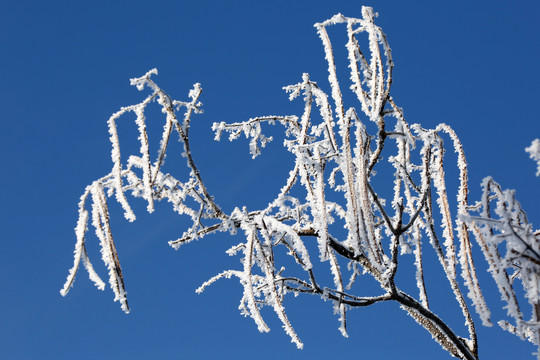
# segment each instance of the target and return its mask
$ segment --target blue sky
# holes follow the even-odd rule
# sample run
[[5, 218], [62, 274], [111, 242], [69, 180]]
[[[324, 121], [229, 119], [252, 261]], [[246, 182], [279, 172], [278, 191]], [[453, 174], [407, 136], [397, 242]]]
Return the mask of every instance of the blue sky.
[[[264, 207], [279, 189], [291, 163], [277, 138], [256, 161], [249, 158], [247, 141], [214, 143], [210, 125], [216, 121], [240, 121], [258, 115], [299, 113], [298, 104], [290, 104], [281, 87], [299, 82], [304, 71], [328, 91], [323, 49], [312, 25], [337, 13], [359, 18], [362, 5], [373, 6], [393, 50], [395, 69], [393, 95], [409, 122], [431, 127], [442, 121], [452, 126], [461, 137], [469, 162], [471, 199], [479, 199], [480, 179], [491, 174], [504, 188], [514, 188], [532, 223], [540, 223], [540, 180], [524, 149], [540, 132], [538, 117], [540, 42], [540, 3], [533, 1], [317, 1], [99, 1], [0, 1], [0, 157], [2, 161], [0, 225], [0, 358], [13, 359], [243, 359], [257, 354], [258, 359], [291, 358], [303, 359], [353, 356], [360, 359], [449, 359], [436, 343], [394, 304], [382, 304], [349, 312], [349, 339], [341, 338], [331, 305], [313, 297], [288, 298], [285, 305], [306, 349], [299, 351], [289, 341], [273, 312], [263, 312], [272, 330], [269, 334], [259, 334], [253, 321], [242, 317], [237, 309], [242, 289], [234, 280], [221, 280], [199, 296], [193, 290], [222, 269], [241, 266], [223, 251], [238, 240], [225, 235], [209, 237], [175, 251], [166, 242], [177, 238], [189, 224], [163, 204], [154, 215], [145, 214], [143, 201], [133, 201], [139, 220], [131, 225], [123, 219], [119, 206], [112, 206], [113, 226], [133, 313], [124, 315], [110, 290], [97, 291], [82, 270], [66, 299], [58, 293], [71, 266], [78, 198], [87, 184], [110, 171], [110, 150], [106, 121], [118, 108], [138, 102], [144, 97], [128, 81], [155, 67], [160, 70], [156, 80], [172, 97], [183, 101], [194, 82], [202, 83], [205, 113], [194, 120], [192, 131], [193, 153], [210, 191], [225, 210], [244, 205], [252, 209]], [[484, 359], [531, 358], [532, 346], [498, 329], [479, 326], [480, 356]], [[441, 289], [438, 308], [442, 317], [460, 329], [461, 320]], [[133, 125], [119, 125], [126, 152], [137, 153]], [[498, 296], [487, 275], [482, 280], [497, 319]], [[99, 259], [97, 240], [90, 238], [94, 265], [103, 277], [107, 274]], [[176, 169], [172, 152], [167, 160]], [[476, 261], [484, 268], [480, 255]]]

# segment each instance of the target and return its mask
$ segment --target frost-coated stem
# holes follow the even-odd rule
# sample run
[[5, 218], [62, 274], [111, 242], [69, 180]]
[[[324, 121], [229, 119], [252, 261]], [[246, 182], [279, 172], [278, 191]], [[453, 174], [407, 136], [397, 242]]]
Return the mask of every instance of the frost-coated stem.
[[430, 321], [434, 323], [444, 334], [452, 344], [459, 350], [460, 354], [452, 354], [462, 359], [471, 360], [478, 360], [478, 356], [451, 330], [447, 324], [431, 311], [423, 306], [413, 298], [405, 293], [399, 291], [394, 296], [397, 301], [407, 307], [415, 310]]
[[[109, 218], [108, 197], [115, 197], [129, 222], [136, 219], [126, 195], [143, 198], [152, 212], [156, 201], [166, 200], [179, 215], [186, 215], [192, 223], [177, 240], [168, 241], [173, 248], [217, 232], [244, 233], [242, 240], [230, 246], [226, 253], [240, 258], [240, 268], [225, 270], [202, 284], [197, 293], [220, 279], [237, 278], [242, 286], [239, 309], [243, 315], [251, 317], [261, 332], [269, 332], [262, 307], [271, 307], [291, 340], [300, 349], [303, 345], [289, 320], [285, 305], [287, 294], [316, 296], [331, 302], [339, 318], [341, 335], [346, 336], [346, 311], [389, 301], [397, 303], [450, 354], [461, 359], [478, 360], [478, 348], [475, 326], [459, 281], [460, 274], [468, 294], [484, 325], [490, 325], [490, 315], [479, 284], [469, 232], [473, 233], [506, 305], [508, 320], [498, 322], [501, 327], [540, 347], [540, 231], [534, 230], [512, 191], [504, 190], [489, 177], [482, 182], [482, 200], [472, 205], [468, 204], [468, 171], [463, 147], [456, 133], [446, 123], [427, 130], [416, 124], [408, 124], [401, 109], [390, 95], [394, 63], [386, 35], [375, 23], [376, 14], [370, 7], [362, 7], [362, 18], [349, 18], [340, 14], [315, 25], [322, 44], [327, 65], [330, 96], [305, 72], [300, 82], [284, 87], [290, 99], [303, 101], [302, 115], [259, 115], [242, 122], [212, 124], [217, 141], [225, 131], [233, 141], [244, 135], [249, 139], [249, 151], [254, 158], [274, 139], [264, 133], [266, 127], [278, 123], [284, 128], [284, 146], [295, 158], [277, 196], [257, 210], [249, 210], [239, 205], [228, 213], [221, 209], [207, 188], [195, 162], [190, 144], [190, 126], [193, 116], [202, 112], [200, 84], [194, 84], [187, 101], [174, 100], [150, 78], [158, 73], [155, 68], [130, 82], [140, 90], [150, 90], [150, 94], [140, 103], [122, 108], [108, 119], [112, 166], [110, 173], [94, 181], [86, 189], [80, 199], [73, 264], [61, 293], [67, 294], [82, 263], [98, 289], [106, 287], [91, 264], [86, 248], [89, 227], [93, 227], [101, 248], [102, 259], [108, 272], [110, 286], [124, 311], [129, 311], [123, 277]], [[423, 275], [437, 264], [425, 263], [423, 254], [434, 250], [469, 331], [468, 338], [459, 337], [433, 309], [438, 308]], [[348, 61], [350, 88], [358, 103], [346, 107], [348, 99], [339, 84], [340, 76], [328, 27], [338, 24], [346, 27], [346, 56]], [[135, 113], [135, 124], [139, 133], [140, 151], [122, 163], [117, 123], [129, 112]], [[182, 143], [187, 170], [178, 177], [163, 172], [169, 143], [176, 133]], [[148, 134], [147, 107], [156, 102], [165, 116], [156, 158], [151, 159], [152, 140]], [[448, 137], [457, 156], [458, 186], [451, 188], [444, 154], [448, 147], [442, 139]], [[363, 296], [362, 277], [372, 277], [382, 288], [378, 296]], [[530, 320], [525, 319], [513, 284], [518, 281], [532, 310]], [[418, 287], [418, 299], [401, 291], [399, 282], [408, 276]], [[527, 150], [536, 161], [539, 157], [540, 143], [536, 141]], [[407, 259], [414, 264], [414, 272], [404, 273]], [[367, 37], [368, 49], [361, 49], [360, 35]], [[458, 200], [456, 208], [451, 198], [454, 194]]]
[[211, 208], [215, 213], [217, 218], [225, 218], [225, 215], [214, 201], [203, 182], [199, 171], [192, 157], [188, 135], [189, 123], [189, 119], [196, 104], [202, 92], [202, 88], [197, 84], [196, 84], [193, 92], [191, 105], [188, 109], [185, 122], [186, 126], [185, 131], [180, 125], [176, 118], [173, 122], [180, 137], [181, 137], [184, 148], [184, 152], [188, 166], [192, 173], [195, 177], [200, 188], [206, 200]]

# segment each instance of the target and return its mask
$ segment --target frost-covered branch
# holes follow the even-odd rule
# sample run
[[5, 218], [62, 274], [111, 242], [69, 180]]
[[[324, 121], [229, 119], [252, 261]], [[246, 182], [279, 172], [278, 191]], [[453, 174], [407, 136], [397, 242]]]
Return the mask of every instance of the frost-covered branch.
[[[514, 324], [504, 320], [498, 321], [501, 327], [540, 347], [540, 231], [534, 230], [520, 204], [515, 198], [515, 191], [504, 190], [491, 178], [487, 176], [482, 183], [483, 193], [482, 200], [475, 205], [471, 207], [471, 213], [477, 212], [476, 216], [470, 215], [462, 217], [464, 221], [470, 225], [489, 265], [489, 269], [497, 285], [502, 298], [506, 305], [507, 314]], [[526, 320], [521, 309], [522, 304], [517, 294], [515, 280], [520, 280], [521, 285], [525, 292], [525, 297], [532, 311], [530, 320]]]
[[[244, 135], [249, 141], [249, 151], [255, 158], [273, 138], [265, 134], [265, 127], [279, 123], [284, 129], [284, 147], [292, 154], [294, 161], [281, 189], [271, 202], [257, 210], [249, 210], [239, 205], [228, 213], [218, 205], [207, 188], [192, 156], [189, 136], [192, 117], [201, 112], [201, 85], [195, 84], [186, 101], [175, 101], [154, 82], [155, 69], [130, 82], [140, 90], [149, 89], [149, 95], [140, 103], [122, 108], [108, 119], [112, 164], [111, 172], [88, 186], [80, 199], [74, 263], [61, 294], [65, 296], [73, 284], [81, 260], [91, 279], [102, 291], [105, 285], [90, 262], [86, 249], [88, 222], [90, 218], [101, 247], [102, 258], [108, 270], [110, 285], [123, 310], [129, 312], [124, 280], [109, 220], [108, 199], [113, 197], [121, 204], [127, 221], [136, 220], [127, 195], [145, 199], [149, 213], [154, 211], [154, 201], [169, 201], [175, 211], [190, 218], [192, 224], [178, 239], [168, 242], [173, 248], [217, 232], [239, 233], [243, 240], [229, 248], [227, 255], [240, 257], [240, 265], [214, 276], [197, 289], [198, 294], [219, 279], [237, 278], [243, 289], [239, 308], [242, 314], [252, 318], [261, 332], [270, 331], [260, 309], [266, 305], [273, 309], [293, 343], [300, 349], [304, 346], [286, 314], [286, 294], [317, 296], [331, 303], [339, 321], [339, 331], [347, 337], [347, 311], [389, 301], [395, 301], [450, 354], [461, 359], [479, 359], [476, 329], [467, 296], [485, 325], [491, 325], [489, 312], [478, 281], [469, 234], [474, 234], [487, 260], [513, 322], [500, 323], [504, 328], [539, 345], [540, 302], [539, 297], [540, 250], [538, 241], [540, 232], [533, 230], [513, 193], [502, 190], [490, 177], [483, 182], [484, 196], [477, 205], [468, 205], [468, 170], [463, 148], [456, 133], [446, 123], [429, 130], [406, 121], [402, 110], [390, 94], [394, 63], [386, 35], [374, 22], [376, 15], [370, 7], [362, 7], [362, 18], [350, 18], [339, 14], [314, 26], [322, 42], [328, 69], [330, 96], [306, 73], [298, 83], [284, 87], [291, 101], [302, 101], [302, 114], [258, 116], [241, 122], [212, 124], [216, 141], [226, 132], [232, 142]], [[424, 277], [427, 265], [423, 258], [427, 251], [433, 251], [462, 314], [469, 334], [460, 337], [431, 306], [437, 301]], [[346, 27], [349, 88], [358, 101], [355, 107], [345, 105], [328, 27], [336, 25]], [[134, 113], [140, 141], [140, 153], [123, 159], [116, 123], [125, 119], [128, 113]], [[145, 111], [156, 102], [165, 116], [157, 156], [152, 160]], [[186, 173], [173, 176], [163, 172], [169, 141], [176, 135], [182, 144], [186, 165]], [[515, 278], [521, 280], [533, 313], [530, 321], [524, 320], [513, 282]], [[366, 296], [360, 279], [368, 275], [380, 284], [381, 292], [376, 296]], [[457, 190], [449, 188], [447, 169], [453, 165], [457, 170]], [[444, 152], [452, 148], [457, 155], [457, 163], [449, 165]], [[526, 150], [538, 162], [538, 140]], [[413, 263], [415, 272], [403, 275], [402, 262]], [[405, 293], [403, 278], [408, 277], [417, 285]], [[367, 37], [367, 49], [361, 48], [361, 36]]]
[[540, 139], [535, 139], [528, 148], [524, 149], [529, 153], [531, 159], [533, 159], [537, 164], [537, 169], [536, 176], [540, 176]]

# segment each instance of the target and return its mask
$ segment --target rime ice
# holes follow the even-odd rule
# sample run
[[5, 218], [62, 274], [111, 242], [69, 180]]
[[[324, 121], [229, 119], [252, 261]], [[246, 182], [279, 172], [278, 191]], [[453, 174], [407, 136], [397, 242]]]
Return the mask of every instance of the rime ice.
[[[65, 296], [73, 284], [81, 260], [91, 279], [100, 290], [106, 287], [90, 263], [85, 247], [89, 219], [100, 243], [102, 259], [108, 271], [109, 284], [124, 311], [129, 312], [124, 280], [109, 221], [107, 198], [113, 197], [121, 204], [127, 221], [136, 220], [126, 195], [143, 198], [150, 213], [156, 201], [167, 200], [176, 212], [189, 217], [192, 224], [179, 239], [168, 242], [174, 248], [216, 232], [244, 233], [244, 240], [228, 249], [227, 254], [241, 258], [239, 268], [226, 270], [203, 283], [196, 291], [200, 292], [219, 279], [237, 278], [243, 288], [239, 308], [241, 314], [252, 318], [261, 332], [270, 331], [259, 309], [265, 306], [272, 308], [293, 343], [300, 349], [303, 345], [288, 317], [285, 307], [285, 296], [309, 294], [330, 302], [339, 322], [339, 331], [347, 337], [347, 311], [385, 301], [395, 301], [450, 354], [461, 359], [478, 360], [475, 326], [467, 302], [468, 297], [485, 325], [491, 325], [491, 315], [483, 297], [473, 261], [470, 233], [474, 234], [487, 259], [513, 323], [501, 322], [502, 327], [539, 346], [540, 232], [533, 229], [512, 192], [504, 191], [489, 177], [483, 182], [484, 196], [477, 205], [468, 205], [467, 165], [463, 148], [456, 133], [446, 123], [430, 129], [406, 122], [402, 111], [390, 94], [394, 63], [386, 36], [374, 21], [376, 15], [370, 7], [363, 7], [361, 20], [338, 15], [314, 25], [323, 45], [330, 87], [330, 96], [305, 72], [298, 83], [284, 87], [291, 101], [303, 101], [303, 112], [296, 115], [267, 115], [232, 124], [213, 123], [216, 141], [226, 132], [232, 142], [244, 135], [249, 141], [249, 151], [255, 159], [273, 138], [264, 134], [265, 126], [278, 124], [284, 128], [284, 146], [295, 159], [279, 193], [266, 207], [256, 210], [237, 207], [229, 214], [223, 212], [208, 191], [191, 154], [189, 132], [192, 116], [202, 112], [199, 98], [203, 89], [196, 83], [189, 92], [187, 101], [174, 100], [150, 78], [158, 72], [154, 69], [130, 82], [140, 91], [148, 89], [150, 93], [141, 103], [122, 108], [108, 119], [112, 165], [111, 172], [87, 187], [79, 203], [74, 263], [61, 294]], [[467, 327], [467, 334], [457, 335], [431, 308], [430, 290], [425, 281], [423, 255], [427, 250], [435, 253]], [[331, 40], [326, 28], [333, 25], [345, 27], [350, 89], [358, 101], [355, 108], [346, 106], [340, 85]], [[122, 159], [116, 123], [130, 112], [135, 114], [140, 153]], [[145, 107], [157, 102], [165, 118], [157, 156], [152, 160], [146, 126]], [[180, 139], [186, 164], [186, 181], [162, 172], [169, 142], [172, 136]], [[444, 153], [450, 148], [457, 152], [458, 190], [448, 189]], [[412, 291], [405, 292], [396, 279], [402, 261], [410, 261], [415, 268]], [[525, 288], [527, 300], [534, 310], [530, 320], [525, 320], [513, 287], [513, 279], [519, 279]], [[380, 292], [374, 296], [364, 294], [360, 279], [368, 275], [380, 284]], [[385, 190], [376, 171], [388, 160], [391, 185]], [[540, 141], [536, 140], [527, 150], [540, 167]], [[367, 36], [368, 49], [360, 49], [359, 36]], [[292, 270], [283, 265], [283, 255], [291, 258]], [[453, 208], [448, 198], [454, 194], [457, 198], [457, 207]], [[326, 279], [320, 274], [325, 271], [331, 275]], [[344, 230], [336, 232], [336, 223]], [[275, 250], [285, 248], [285, 255]], [[467, 291], [464, 296], [461, 279]]]

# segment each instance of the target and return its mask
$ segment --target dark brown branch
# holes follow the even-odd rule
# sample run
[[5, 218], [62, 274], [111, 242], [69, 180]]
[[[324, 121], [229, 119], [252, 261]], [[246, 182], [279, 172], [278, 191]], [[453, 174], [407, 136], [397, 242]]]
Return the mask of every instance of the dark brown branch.
[[384, 218], [390, 231], [395, 235], [397, 235], [397, 231], [392, 224], [392, 222], [389, 217], [384, 208], [380, 202], [378, 195], [375, 192], [369, 182], [367, 184], [370, 192], [376, 204]]
[[426, 189], [420, 202], [420, 205], [413, 216], [411, 218], [409, 222], [406, 226], [402, 227], [397, 230], [401, 233], [405, 233], [415, 222], [425, 205], [427, 197], [428, 190]]
[[401, 291], [399, 291], [394, 294], [392, 299], [407, 307], [415, 310], [430, 321], [436, 325], [460, 352], [462, 354], [454, 354], [462, 359], [471, 360], [478, 360], [478, 355], [472, 353], [470, 349], [464, 343], [450, 328], [445, 322], [432, 312], [424, 307], [416, 300], [407, 294]]

